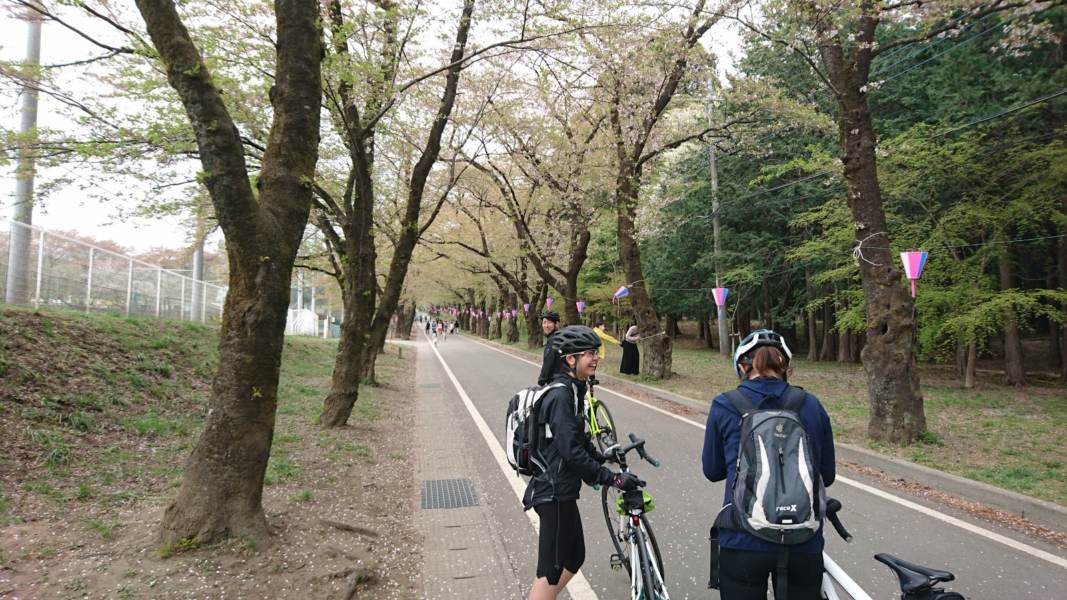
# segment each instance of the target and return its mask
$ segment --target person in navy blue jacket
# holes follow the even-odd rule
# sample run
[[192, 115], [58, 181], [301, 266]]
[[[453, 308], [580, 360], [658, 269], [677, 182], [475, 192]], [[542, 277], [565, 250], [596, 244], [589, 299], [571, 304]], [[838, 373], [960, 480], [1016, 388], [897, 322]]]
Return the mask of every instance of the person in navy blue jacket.
[[[774, 573], [779, 545], [762, 540], [743, 530], [724, 529], [720, 531], [719, 588], [721, 600], [767, 600], [768, 576]], [[742, 381], [737, 388], [762, 409], [779, 408], [786, 391], [791, 353], [783, 338], [771, 330], [756, 330], [743, 339], [734, 354], [734, 368]], [[723, 506], [730, 503], [740, 444], [741, 415], [726, 397], [721, 394], [714, 398], [708, 416], [702, 459], [704, 476], [712, 482], [726, 481]], [[824, 539], [821, 525], [818, 533], [806, 542], [790, 547], [787, 582], [789, 600], [819, 600], [823, 569], [822, 554]], [[831, 425], [826, 411], [814, 395], [808, 393], [798, 413], [811, 442], [815, 465], [826, 487], [835, 480], [835, 458]]]

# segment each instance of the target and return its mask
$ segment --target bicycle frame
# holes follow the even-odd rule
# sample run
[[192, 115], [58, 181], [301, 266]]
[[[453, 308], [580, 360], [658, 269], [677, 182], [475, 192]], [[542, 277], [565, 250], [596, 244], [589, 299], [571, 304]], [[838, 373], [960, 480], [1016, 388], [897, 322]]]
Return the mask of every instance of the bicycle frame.
[[[927, 577], [926, 582], [916, 589], [914, 581], [910, 590], [905, 591], [904, 580], [901, 576], [901, 590], [903, 599], [924, 599], [965, 600], [960, 593], [935, 587], [938, 583], [951, 581], [955, 579], [952, 573], [933, 569], [908, 563], [890, 555], [880, 554], [873, 557], [896, 571], [912, 572]], [[837, 587], [841, 588], [850, 600], [873, 600], [870, 596], [834, 561], [824, 551], [823, 556], [824, 568], [821, 595], [824, 600], [843, 600], [837, 592]], [[847, 542], [851, 541], [852, 537], [844, 527], [836, 513], [841, 509], [841, 504], [837, 499], [827, 499], [826, 517], [841, 538]]]
[[[664, 583], [663, 576], [655, 559], [643, 517], [635, 515], [624, 515], [620, 517], [627, 520], [626, 536], [630, 543], [631, 598], [646, 600], [669, 600], [669, 594]], [[653, 576], [661, 589], [661, 594], [652, 590], [652, 597], [646, 594], [644, 589], [643, 568], [641, 561], [641, 556], [645, 556]]]
[[[649, 497], [644, 491], [642, 482], [637, 488], [623, 492], [616, 506], [609, 507], [607, 503], [607, 487], [602, 494], [603, 507], [609, 530], [612, 535], [609, 511], [618, 507], [620, 513], [619, 518], [618, 537], [613, 540], [619, 553], [623, 554], [623, 548], [617, 543], [624, 540], [630, 549], [628, 553], [631, 595], [631, 600], [669, 600], [657, 544], [645, 517]], [[657, 467], [660, 462], [649, 456], [644, 449], [644, 442], [631, 433], [629, 437], [632, 443], [622, 448], [614, 444], [606, 454], [611, 455], [624, 472], [630, 472], [624, 455], [631, 450], [636, 450], [642, 459]]]
[[822, 597], [826, 600], [843, 600], [838, 594], [835, 584], [844, 590], [852, 600], [873, 600], [829, 555], [823, 552], [824, 570], [822, 588]]
[[596, 415], [596, 410], [600, 403], [593, 394], [592, 389], [590, 389], [588, 394], [587, 411], [586, 417], [591, 435], [596, 436], [605, 430], [601, 428]]

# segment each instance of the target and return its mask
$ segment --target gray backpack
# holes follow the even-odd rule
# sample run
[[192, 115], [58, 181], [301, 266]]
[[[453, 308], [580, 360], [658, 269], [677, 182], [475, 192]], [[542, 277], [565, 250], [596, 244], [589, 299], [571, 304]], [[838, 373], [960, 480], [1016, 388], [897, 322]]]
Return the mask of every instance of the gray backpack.
[[760, 409], [740, 391], [735, 389], [724, 394], [741, 415], [741, 438], [732, 496], [735, 517], [743, 529], [760, 539], [787, 546], [805, 543], [817, 534], [825, 507], [825, 496], [821, 477], [815, 465], [810, 439], [798, 415], [807, 395], [801, 387], [789, 386], [784, 395], [781, 409]]
[[563, 383], [552, 383], [545, 386], [532, 386], [519, 391], [510, 399], [506, 412], [505, 427], [505, 450], [509, 464], [518, 474], [529, 476], [542, 472], [546, 468], [538, 446], [539, 438], [537, 427], [539, 400], [552, 388], [563, 387]]
[[809, 437], [798, 415], [807, 393], [800, 387], [788, 386], [784, 394], [781, 409], [760, 409], [739, 390], [732, 390], [723, 394], [741, 415], [741, 438], [730, 504], [723, 506], [709, 532], [711, 547], [708, 587], [718, 589], [719, 529], [743, 530], [760, 539], [781, 545], [776, 560], [777, 584], [774, 596], [776, 600], [787, 600], [787, 568], [789, 547], [811, 540], [818, 532], [825, 509], [825, 498], [823, 482], [815, 464]]

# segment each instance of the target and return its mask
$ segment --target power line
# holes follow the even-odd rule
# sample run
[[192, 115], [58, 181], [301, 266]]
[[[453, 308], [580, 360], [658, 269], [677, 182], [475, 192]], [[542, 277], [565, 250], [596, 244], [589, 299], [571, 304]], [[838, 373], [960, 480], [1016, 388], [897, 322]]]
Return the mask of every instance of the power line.
[[983, 35], [1006, 25], [1009, 21], [1005, 20], [963, 40], [943, 51], [932, 56], [922, 61], [880, 80], [883, 83], [887, 82], [931, 62], [965, 44]]
[[1030, 107], [1058, 97], [1067, 94], [1067, 88], [1065, 88], [1037, 99], [1026, 102], [993, 115], [975, 120], [937, 134], [930, 139], [936, 139], [963, 129], [999, 118]]
[[[902, 59], [892, 63], [884, 67], [879, 66], [880, 70], [884, 72], [910, 60], [942, 43], [952, 39], [958, 39], [958, 36], [951, 37], [947, 36], [934, 42], [923, 45], [910, 55]], [[969, 40], [1007, 23], [1012, 19], [1006, 19], [993, 27], [954, 45], [937, 56], [948, 52]], [[958, 32], [960, 36], [968, 29], [987, 19], [999, 15], [995, 12], [989, 14], [970, 23]], [[963, 20], [967, 15], [956, 18], [955, 23]], [[883, 59], [887, 58], [895, 52], [879, 57]], [[897, 50], [903, 50], [909, 46], [901, 46]], [[873, 73], [870, 78], [876, 78]], [[923, 62], [928, 62], [929, 59]]]
[[[1061, 90], [1002, 111], [998, 113], [968, 122], [933, 135], [930, 139], [938, 139], [955, 132], [997, 119], [1067, 94], [1067, 88]], [[736, 202], [741, 202], [769, 193], [784, 189], [833, 174], [836, 171], [825, 170], [776, 186], [758, 191], [732, 200]]]
[[[978, 247], [982, 247], [990, 245], [1011, 245], [1028, 243], [1038, 241], [1057, 239], [1067, 237], [1067, 234], [1058, 234], [1056, 235], [1040, 236], [1007, 240], [996, 240], [978, 243], [953, 245], [947, 244], [940, 244], [928, 247], [929, 250], [940, 249], [960, 249]], [[886, 247], [864, 246], [865, 248], [872, 249], [894, 250], [894, 248]]]

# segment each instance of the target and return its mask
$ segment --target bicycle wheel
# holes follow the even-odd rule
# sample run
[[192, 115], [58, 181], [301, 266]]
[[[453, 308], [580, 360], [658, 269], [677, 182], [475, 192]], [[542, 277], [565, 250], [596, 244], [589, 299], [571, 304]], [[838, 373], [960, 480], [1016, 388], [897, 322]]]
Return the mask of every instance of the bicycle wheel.
[[641, 593], [638, 597], [642, 600], [660, 600], [663, 596], [663, 588], [661, 580], [657, 578], [653, 566], [653, 560], [659, 558], [650, 556], [650, 550], [658, 556], [658, 550], [651, 545], [645, 537], [645, 533], [638, 530], [636, 534], [636, 543], [641, 571]]
[[646, 514], [642, 519], [651, 547], [653, 555], [661, 577], [664, 582], [666, 578], [661, 553], [658, 543], [647, 516]]
[[609, 535], [626, 571], [630, 574], [629, 542], [620, 538], [623, 532], [619, 530], [619, 515], [616, 510], [616, 503], [622, 492], [610, 484], [602, 487], [602, 508]]
[[601, 453], [604, 453], [608, 448], [617, 443], [617, 430], [613, 419], [610, 412], [604, 403], [597, 401], [594, 416], [600, 431], [595, 438], [596, 442]]

